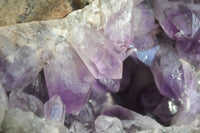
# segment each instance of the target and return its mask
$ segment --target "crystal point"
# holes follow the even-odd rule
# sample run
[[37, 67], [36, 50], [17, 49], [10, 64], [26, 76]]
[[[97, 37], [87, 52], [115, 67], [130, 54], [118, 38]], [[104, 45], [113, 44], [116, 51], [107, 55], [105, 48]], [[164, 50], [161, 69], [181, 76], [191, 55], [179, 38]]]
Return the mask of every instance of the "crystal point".
[[57, 95], [54, 96], [48, 101], [44, 104], [44, 108], [45, 118], [46, 119], [59, 122], [62, 123], [64, 123], [66, 107], [65, 106], [62, 102], [60, 97]]
[[67, 45], [59, 44], [56, 47], [56, 52], [57, 56], [44, 68], [45, 77], [49, 94], [50, 98], [57, 94], [58, 95], [59, 95], [61, 99], [66, 106], [66, 113], [77, 113], [80, 109], [87, 101], [89, 97], [91, 90], [91, 85], [93, 81], [93, 77], [92, 76], [80, 58], [74, 50], [68, 43], [65, 44]]

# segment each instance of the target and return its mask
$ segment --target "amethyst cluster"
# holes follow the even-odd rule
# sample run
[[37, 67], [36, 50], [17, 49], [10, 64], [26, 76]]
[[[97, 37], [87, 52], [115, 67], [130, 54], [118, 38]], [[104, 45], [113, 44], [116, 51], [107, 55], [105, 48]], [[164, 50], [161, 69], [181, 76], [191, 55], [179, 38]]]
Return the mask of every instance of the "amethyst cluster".
[[0, 27], [0, 132], [5, 133], [137, 133], [196, 133], [200, 132], [200, 95], [199, 91], [200, 85], [200, 2], [195, 0], [111, 0], [95, 0], [83, 9], [79, 10], [73, 12], [63, 19], [47, 21], [26, 23], [4, 27]]

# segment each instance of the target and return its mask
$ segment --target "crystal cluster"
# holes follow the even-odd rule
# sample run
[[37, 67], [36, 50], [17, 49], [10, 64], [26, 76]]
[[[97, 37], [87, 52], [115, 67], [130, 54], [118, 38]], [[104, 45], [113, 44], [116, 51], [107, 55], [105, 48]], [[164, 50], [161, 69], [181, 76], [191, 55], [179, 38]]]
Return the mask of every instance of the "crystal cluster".
[[200, 48], [200, 3], [196, 0], [101, 0], [90, 0], [88, 5], [81, 9], [73, 12], [64, 18], [46, 21], [36, 21], [8, 26], [0, 27], [0, 132], [5, 133], [136, 133], [196, 133], [200, 132]]

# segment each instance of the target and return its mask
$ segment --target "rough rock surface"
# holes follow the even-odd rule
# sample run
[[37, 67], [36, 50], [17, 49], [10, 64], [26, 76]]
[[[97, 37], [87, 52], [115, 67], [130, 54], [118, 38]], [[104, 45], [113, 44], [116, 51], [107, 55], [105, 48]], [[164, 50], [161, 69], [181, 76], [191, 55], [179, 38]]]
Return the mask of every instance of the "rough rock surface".
[[70, 4], [70, 1], [66, 0], [58, 0], [60, 1], [52, 0], [47, 0], [43, 1], [39, 0], [0, 0], [0, 13], [1, 11], [0, 18], [0, 26], [12, 25], [14, 24], [27, 22], [36, 21], [40, 21], [57, 19], [65, 17], [68, 14], [72, 11], [72, 8]]

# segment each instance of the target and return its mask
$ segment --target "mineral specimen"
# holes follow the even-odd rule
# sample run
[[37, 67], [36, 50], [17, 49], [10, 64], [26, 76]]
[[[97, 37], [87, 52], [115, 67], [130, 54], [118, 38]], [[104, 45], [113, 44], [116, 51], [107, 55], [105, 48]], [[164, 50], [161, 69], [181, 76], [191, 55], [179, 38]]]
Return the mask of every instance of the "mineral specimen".
[[[85, 8], [72, 12], [67, 17], [56, 15], [56, 18], [64, 17], [65, 18], [45, 21], [38, 21], [27, 23], [20, 23], [27, 21], [32, 21], [31, 16], [35, 16], [38, 4], [43, 6], [42, 2], [37, 2], [33, 0], [32, 3], [36, 2], [32, 10], [28, 9], [24, 11], [16, 25], [0, 27], [0, 132], [5, 133], [109, 133], [165, 133], [193, 133], [200, 132], [200, 96], [199, 92], [200, 88], [200, 57], [199, 59], [200, 27], [199, 2], [195, 0], [90, 0], [82, 0], [68, 1], [74, 3], [81, 2], [89, 4]], [[61, 7], [66, 5], [62, 2], [69, 2], [64, 0], [62, 1], [50, 1]], [[45, 20], [50, 18], [48, 12], [46, 17], [37, 20]], [[1, 20], [6, 20], [3, 11]], [[8, 1], [2, 1], [6, 7]], [[15, 23], [16, 16], [10, 22]], [[21, 12], [16, 12], [17, 19]], [[18, 2], [13, 9], [19, 7]], [[64, 8], [58, 8], [66, 13]], [[0, 2], [0, 7], [4, 5]], [[25, 1], [26, 4], [31, 1]]]

